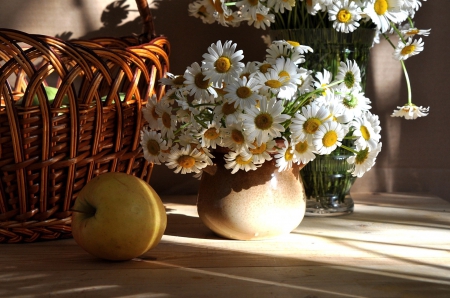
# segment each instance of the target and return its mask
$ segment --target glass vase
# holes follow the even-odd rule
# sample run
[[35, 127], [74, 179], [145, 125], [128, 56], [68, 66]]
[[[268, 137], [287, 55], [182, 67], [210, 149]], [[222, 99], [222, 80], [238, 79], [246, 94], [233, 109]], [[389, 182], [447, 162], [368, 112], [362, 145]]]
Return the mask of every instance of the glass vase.
[[307, 198], [306, 205], [305, 216], [325, 216], [342, 215], [352, 213], [354, 209], [354, 203], [350, 194], [350, 190], [356, 178], [351, 175], [348, 171], [352, 167], [346, 160], [351, 155], [318, 155], [314, 161], [308, 163], [300, 172], [305, 189], [305, 193]]
[[[369, 63], [370, 48], [372, 47], [376, 31], [368, 28], [359, 28], [351, 33], [344, 33], [338, 32], [333, 28], [317, 28], [313, 29], [304, 28], [300, 29], [282, 29], [270, 31], [271, 40], [283, 40], [294, 41], [312, 48], [314, 52], [305, 54], [306, 61], [301, 66], [307, 69], [320, 72], [327, 69], [335, 79], [341, 61], [354, 60], [359, 65], [361, 76], [361, 84], [364, 92], [366, 84], [366, 76]], [[352, 213], [354, 209], [354, 204], [350, 194], [350, 189], [356, 179], [348, 171], [351, 167], [345, 160], [350, 156], [348, 151], [338, 148], [329, 155], [323, 156], [317, 155], [315, 160], [311, 161], [301, 170], [301, 174], [307, 197], [307, 203], [305, 216], [315, 216], [340, 215]], [[345, 140], [344, 146], [353, 147], [352, 141]]]

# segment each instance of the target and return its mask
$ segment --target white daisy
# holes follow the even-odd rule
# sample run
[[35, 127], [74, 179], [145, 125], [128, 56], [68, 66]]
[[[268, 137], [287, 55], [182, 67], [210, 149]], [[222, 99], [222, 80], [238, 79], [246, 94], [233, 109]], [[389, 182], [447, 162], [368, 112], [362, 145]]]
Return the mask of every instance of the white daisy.
[[222, 82], [229, 83], [233, 80], [234, 77], [237, 77], [241, 70], [245, 65], [239, 61], [244, 58], [242, 50], [235, 51], [237, 44], [230, 41], [226, 41], [223, 46], [220, 40], [216, 44], [212, 44], [208, 49], [209, 54], [207, 53], [203, 54], [202, 68], [205, 75], [205, 79], [210, 79], [214, 85], [220, 87]]
[[260, 145], [258, 146], [255, 141], [254, 144], [253, 142], [254, 148], [250, 148], [249, 150], [252, 155], [253, 160], [255, 164], [261, 164], [265, 162], [265, 161], [269, 161], [272, 160], [272, 155], [271, 157], [270, 153], [273, 149], [277, 143], [273, 140], [269, 140], [268, 142], [264, 142]]
[[381, 151], [382, 143], [380, 142], [377, 146], [375, 150], [371, 150], [370, 152], [368, 148], [359, 150], [356, 154], [348, 158], [347, 162], [354, 165], [354, 168], [348, 171], [354, 176], [357, 177], [363, 177], [364, 173], [368, 171], [372, 168], [379, 153]]
[[364, 112], [361, 117], [355, 118], [350, 125], [355, 129], [352, 134], [355, 138], [355, 144], [360, 148], [364, 148], [368, 147], [370, 151], [376, 149], [378, 143], [381, 137], [381, 135], [375, 132], [374, 128], [372, 127], [372, 123], [367, 119]]
[[339, 86], [341, 88], [346, 88], [346, 90], [358, 89], [359, 91], [361, 88], [361, 74], [360, 69], [356, 62], [356, 61], [347, 60], [346, 62], [340, 61], [340, 67], [338, 68], [338, 72], [336, 76], [336, 80], [344, 80]]
[[185, 79], [182, 75], [174, 75], [171, 73], [166, 73], [167, 77], [163, 78], [162, 77], [159, 81], [161, 85], [165, 85], [168, 86], [173, 89], [179, 89], [183, 87], [184, 87], [184, 83]]
[[416, 35], [429, 36], [430, 32], [431, 29], [424, 29], [410, 28], [406, 30], [401, 30], [401, 34], [402, 34], [404, 38], [414, 37]]
[[218, 96], [215, 90], [212, 86], [209, 79], [206, 79], [206, 76], [202, 72], [200, 65], [195, 61], [190, 67], [188, 67], [184, 75], [186, 80], [184, 82], [186, 90], [190, 91], [188, 95], [194, 95], [195, 99], [207, 98], [211, 94]]
[[224, 121], [227, 126], [233, 123], [240, 121], [240, 117], [243, 110], [239, 108], [234, 107], [234, 103], [229, 103], [228, 101], [224, 100], [220, 105], [216, 106], [213, 113], [214, 115], [214, 121], [219, 122], [221, 122], [223, 118], [225, 120]]
[[251, 26], [253, 25], [255, 28], [265, 30], [270, 27], [271, 23], [275, 23], [275, 15], [269, 13], [269, 9], [267, 8], [261, 7], [257, 9], [256, 13], [255, 18], [250, 18], [248, 21], [248, 25]]
[[223, 146], [229, 148], [229, 149], [239, 153], [244, 151], [248, 153], [250, 148], [254, 147], [252, 143], [254, 141], [249, 141], [246, 135], [243, 130], [242, 123], [240, 122], [235, 122], [222, 129], [223, 142]]
[[259, 165], [255, 165], [252, 158], [251, 154], [249, 154], [245, 152], [241, 152], [239, 153], [231, 151], [224, 156], [225, 161], [226, 161], [225, 165], [224, 165], [226, 169], [231, 169], [233, 174], [240, 170], [244, 170], [247, 172], [251, 170], [256, 170]]
[[331, 73], [328, 70], [324, 69], [323, 72], [317, 72], [315, 75], [315, 76], [317, 80], [314, 81], [314, 87], [317, 89], [322, 89], [322, 95], [324, 95], [329, 91], [330, 87], [327, 86], [331, 83], [332, 77]]
[[275, 64], [277, 59], [281, 57], [290, 58], [293, 63], [297, 64], [305, 62], [304, 55], [303, 55], [297, 51], [293, 51], [292, 49], [292, 45], [286, 42], [275, 42], [277, 41], [273, 42], [272, 43], [266, 51], [267, 52], [266, 57], [266, 61], [271, 64]]
[[211, 1], [207, 0], [199, 0], [189, 4], [188, 9], [189, 15], [194, 17], [199, 18], [204, 22], [202, 23], [210, 24], [214, 23], [215, 19], [213, 15], [214, 10], [215, 10], [213, 5]]
[[259, 109], [256, 107], [246, 108], [244, 113], [241, 117], [243, 121], [244, 132], [252, 143], [255, 139], [258, 146], [262, 144], [262, 143], [281, 136], [281, 132], [285, 132], [285, 128], [280, 124], [282, 123], [290, 118], [290, 116], [282, 113], [284, 108], [282, 101], [275, 98], [268, 100], [264, 97], [260, 101]]
[[429, 107], [426, 108], [421, 106], [419, 107], [412, 104], [407, 104], [403, 106], [397, 106], [398, 110], [394, 110], [393, 115], [392, 113], [391, 117], [403, 117], [408, 120], [413, 120], [419, 117], [424, 117], [428, 115], [429, 111]]
[[306, 140], [302, 141], [300, 141], [294, 144], [293, 145], [293, 153], [297, 161], [303, 163], [301, 164], [306, 164], [311, 161], [315, 159], [315, 149], [312, 143], [310, 143]]
[[140, 143], [143, 149], [144, 157], [147, 161], [156, 164], [161, 164], [161, 162], [165, 162], [166, 157], [164, 151], [168, 149], [166, 141], [162, 139], [161, 134], [155, 131], [153, 131], [143, 128], [140, 133], [141, 139]]
[[280, 77], [276, 70], [270, 68], [266, 73], [262, 73], [258, 72], [255, 77], [258, 81], [257, 88], [264, 94], [272, 93], [278, 95], [279, 98], [289, 99], [296, 90], [296, 85], [291, 82], [284, 77]]
[[189, 145], [180, 149], [173, 147], [167, 159], [166, 165], [171, 169], [175, 169], [174, 172], [183, 174], [190, 173], [200, 173], [201, 169], [205, 168], [208, 164], [205, 155], [198, 151], [196, 148], [192, 149], [190, 145]]
[[352, 32], [357, 29], [361, 25], [357, 22], [361, 19], [361, 9], [355, 2], [347, 0], [341, 1], [335, 1], [332, 5], [328, 10], [329, 20], [333, 21], [333, 27], [339, 32], [343, 32], [347, 33]]
[[158, 104], [157, 98], [154, 94], [147, 102], [145, 106], [143, 108], [142, 106], [142, 111], [144, 119], [148, 122], [151, 129], [155, 130], [159, 130], [160, 128], [158, 122], [158, 118], [160, 117], [156, 112], [156, 108]]
[[284, 137], [283, 139], [284, 145], [279, 149], [277, 154], [275, 154], [276, 164], [275, 166], [279, 168], [278, 171], [280, 172], [291, 169], [294, 163], [297, 163], [297, 161], [294, 154], [294, 149]]
[[162, 136], [173, 139], [174, 137], [174, 130], [176, 129], [177, 121], [177, 117], [176, 115], [172, 113], [172, 108], [171, 106], [161, 105], [157, 105], [156, 110], [156, 112], [159, 116], [158, 120], [157, 118], [158, 123], [158, 127], [160, 128]]
[[257, 101], [262, 97], [258, 93], [258, 81], [253, 78], [248, 79], [244, 76], [245, 77], [239, 78], [227, 85], [223, 90], [227, 93], [223, 97], [230, 103], [234, 103], [234, 108], [240, 107], [241, 109], [245, 108], [249, 108], [256, 105]]
[[345, 136], [345, 131], [341, 124], [333, 121], [329, 121], [322, 124], [313, 136], [313, 144], [317, 152], [322, 155], [329, 154], [336, 149], [340, 145], [342, 140]]
[[408, 13], [401, 9], [401, 5], [402, 1], [396, 0], [375, 0], [372, 2], [368, 2], [363, 12], [368, 15], [372, 21], [383, 34], [391, 29], [390, 22], [397, 23], [397, 24], [403, 22], [408, 17]]
[[325, 106], [320, 106], [314, 102], [303, 107], [300, 113], [296, 113], [293, 118], [289, 128], [291, 132], [291, 137], [295, 142], [307, 140], [312, 143], [312, 137], [316, 132], [320, 125], [327, 121], [330, 121], [329, 112]]
[[261, 1], [247, 0], [240, 0], [242, 1], [238, 1], [235, 3], [236, 7], [240, 8], [240, 10], [241, 14], [250, 16], [254, 19], [256, 18], [256, 14], [257, 10], [263, 5], [259, 2]]
[[267, 2], [267, 6], [273, 9], [275, 13], [279, 13], [277, 12], [284, 13], [286, 8], [287, 11], [291, 11], [292, 9], [296, 4], [296, 0], [268, 0]]
[[216, 146], [220, 146], [222, 144], [222, 140], [220, 128], [220, 123], [221, 122], [217, 123], [214, 121], [208, 124], [208, 127], [203, 129], [201, 133], [201, 137], [202, 141], [201, 146], [203, 147], [216, 149]]
[[344, 106], [346, 109], [347, 117], [351, 118], [358, 117], [360, 116], [362, 112], [370, 110], [371, 108], [370, 104], [371, 102], [369, 98], [365, 97], [364, 93], [357, 91], [359, 92], [354, 92], [341, 97], [340, 101]]
[[[272, 67], [278, 74], [280, 77], [290, 81], [291, 83], [296, 85], [300, 83], [300, 79], [301, 73], [299, 73], [296, 64], [292, 62], [289, 58], [279, 57], [281, 58], [276, 59], [275, 63]], [[292, 93], [294, 93], [296, 89], [294, 89]]]
[[424, 43], [421, 38], [418, 40], [413, 40], [412, 38], [408, 38], [407, 42], [403, 44], [403, 41], [399, 41], [398, 45], [395, 50], [394, 53], [394, 57], [398, 60], [405, 60], [411, 56], [419, 54], [424, 48]]

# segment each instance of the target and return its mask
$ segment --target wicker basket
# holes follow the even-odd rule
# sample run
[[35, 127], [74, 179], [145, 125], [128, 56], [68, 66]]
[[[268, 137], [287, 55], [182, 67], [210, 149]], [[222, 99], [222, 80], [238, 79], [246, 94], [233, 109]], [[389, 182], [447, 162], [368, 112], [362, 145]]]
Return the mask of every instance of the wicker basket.
[[[0, 97], [0, 243], [30, 242], [71, 237], [71, 208], [80, 190], [94, 177], [106, 172], [123, 172], [137, 176], [149, 182], [153, 165], [145, 161], [140, 144], [140, 129], [144, 124], [141, 109], [151, 95], [161, 99], [165, 89], [156, 82], [168, 71], [170, 46], [166, 38], [152, 36], [143, 44], [140, 38], [100, 38], [95, 40], [66, 42], [52, 37], [30, 34], [8, 29], [0, 29]], [[141, 13], [145, 24], [149, 25], [149, 18]]]

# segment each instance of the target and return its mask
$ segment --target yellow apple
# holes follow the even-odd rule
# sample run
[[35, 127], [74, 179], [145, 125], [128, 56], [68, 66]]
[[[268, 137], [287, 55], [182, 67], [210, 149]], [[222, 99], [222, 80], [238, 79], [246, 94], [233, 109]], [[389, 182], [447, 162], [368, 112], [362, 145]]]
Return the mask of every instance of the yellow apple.
[[151, 186], [141, 179], [129, 174], [114, 172], [98, 175], [87, 183], [80, 192], [73, 206], [72, 225], [72, 235], [78, 245], [91, 254], [102, 259], [122, 261], [138, 257], [157, 245], [163, 236], [167, 223], [167, 217], [163, 203], [158, 195]]

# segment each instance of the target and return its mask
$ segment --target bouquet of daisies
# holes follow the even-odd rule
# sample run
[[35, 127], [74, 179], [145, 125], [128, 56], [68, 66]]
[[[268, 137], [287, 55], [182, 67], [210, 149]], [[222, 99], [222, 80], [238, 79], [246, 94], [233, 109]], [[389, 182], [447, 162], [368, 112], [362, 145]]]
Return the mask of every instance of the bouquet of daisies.
[[418, 54], [424, 50], [424, 43], [422, 38], [416, 36], [428, 36], [431, 29], [420, 29], [415, 26], [413, 19], [425, 0], [244, 0], [240, 1], [220, 0], [197, 0], [189, 4], [189, 14], [200, 19], [207, 24], [217, 22], [225, 26], [239, 26], [241, 22], [245, 22], [249, 25], [263, 29], [268, 29], [333, 28], [338, 32], [351, 33], [360, 28], [373, 28], [376, 32], [374, 43], [378, 43], [381, 34], [394, 48], [393, 57], [401, 63], [407, 83], [408, 91], [408, 102], [393, 112], [392, 117], [403, 117], [410, 119], [426, 116], [429, 111], [429, 107], [416, 106], [412, 101], [411, 88], [404, 61], [410, 57]]
[[170, 74], [160, 82], [170, 88], [161, 100], [150, 99], [143, 110], [144, 116], [148, 123], [141, 132], [141, 143], [145, 157], [149, 162], [166, 165], [177, 173], [193, 173], [199, 177], [204, 168], [213, 164], [216, 152], [225, 152], [225, 167], [234, 173], [240, 170], [255, 170], [265, 162], [274, 158], [279, 171], [290, 169], [294, 163], [306, 164], [318, 155], [329, 154], [337, 150], [347, 150], [353, 154], [347, 161], [353, 165], [351, 172], [359, 178], [372, 167], [381, 148], [380, 135], [381, 126], [378, 117], [370, 112], [370, 102], [361, 89], [359, 67], [352, 61], [342, 62], [336, 79], [332, 80], [329, 72], [325, 70], [315, 73], [301, 66], [305, 61], [305, 52], [312, 51], [311, 47], [275, 40], [268, 49], [265, 60], [243, 63], [243, 54], [232, 41], [218, 42], [210, 46], [201, 63], [192, 63], [181, 76]]

